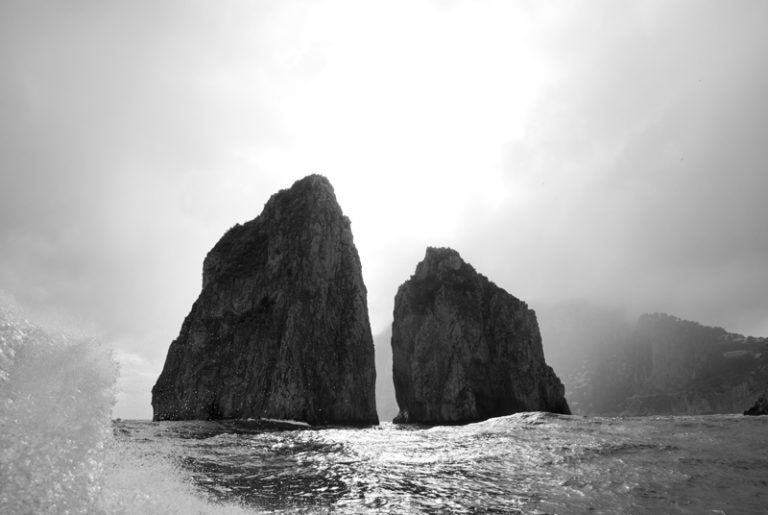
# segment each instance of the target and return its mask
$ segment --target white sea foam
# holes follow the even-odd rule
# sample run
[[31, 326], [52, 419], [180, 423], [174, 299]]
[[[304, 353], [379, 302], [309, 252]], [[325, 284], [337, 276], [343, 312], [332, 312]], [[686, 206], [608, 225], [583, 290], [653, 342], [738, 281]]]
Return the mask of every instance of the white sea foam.
[[281, 419], [264, 418], [260, 419], [256, 419], [262, 421], [274, 423], [290, 425], [308, 428], [312, 426], [306, 422], [287, 419]]
[[136, 446], [111, 440], [107, 447], [105, 466], [101, 493], [97, 504], [100, 511], [110, 514], [127, 515], [138, 513], [147, 514], [174, 514], [185, 515], [208, 514], [239, 515], [253, 512], [241, 507], [236, 503], [219, 503], [205, 497], [194, 489], [190, 480], [177, 466], [155, 453], [149, 454], [140, 453]]
[[196, 493], [177, 467], [160, 456], [138, 454], [135, 448], [120, 443], [114, 438], [110, 416], [115, 397], [116, 366], [109, 348], [92, 339], [75, 337], [44, 330], [25, 320], [11, 299], [0, 291], [0, 514], [100, 514], [143, 513], [148, 514], [245, 513], [236, 505], [215, 504]]
[[11, 308], [5, 305], [0, 313], [0, 378], [0, 513], [92, 513], [99, 498], [105, 441], [110, 437], [109, 418], [112, 409], [115, 368], [109, 351], [94, 341], [47, 333], [24, 320], [17, 319]]

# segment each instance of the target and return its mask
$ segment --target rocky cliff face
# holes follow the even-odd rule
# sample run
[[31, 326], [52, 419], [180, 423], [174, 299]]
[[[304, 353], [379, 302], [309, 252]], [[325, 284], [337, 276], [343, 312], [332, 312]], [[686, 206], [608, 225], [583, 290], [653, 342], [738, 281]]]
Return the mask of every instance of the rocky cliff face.
[[271, 196], [259, 218], [230, 229], [209, 252], [203, 264], [203, 289], [183, 324], [179, 337], [171, 344], [163, 371], [151, 393], [155, 420], [243, 418], [293, 419], [314, 424], [376, 424], [374, 351], [367, 310], [366, 290], [348, 219], [342, 213], [328, 179], [314, 174]]
[[395, 422], [427, 423], [431, 424], [472, 422], [522, 411], [546, 411], [569, 414], [563, 386], [551, 368], [545, 363], [536, 315], [527, 305], [495, 285], [464, 262], [455, 250], [443, 248], [428, 248], [425, 259], [417, 266], [415, 274], [399, 288], [395, 300], [392, 341], [393, 357], [393, 373], [397, 402], [401, 410]]
[[753, 404], [768, 383], [768, 339], [743, 336], [726, 332], [723, 328], [709, 327], [663, 314], [641, 315], [634, 329], [624, 342], [618, 342], [597, 361], [579, 386], [573, 389], [573, 394], [581, 413], [595, 415], [642, 415], [665, 414], [686, 415], [720, 413], [739, 413]]

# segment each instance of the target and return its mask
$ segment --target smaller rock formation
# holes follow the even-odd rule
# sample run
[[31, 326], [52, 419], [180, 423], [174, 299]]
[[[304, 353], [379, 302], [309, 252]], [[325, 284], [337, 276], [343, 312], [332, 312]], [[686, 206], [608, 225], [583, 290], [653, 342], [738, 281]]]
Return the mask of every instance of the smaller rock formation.
[[768, 394], [761, 395], [753, 406], [744, 412], [744, 415], [756, 416], [759, 415], [768, 415]]
[[463, 260], [456, 251], [448, 248], [428, 248], [424, 260], [418, 264], [415, 274], [399, 288], [395, 300], [392, 341], [393, 357], [393, 375], [399, 412], [395, 423], [455, 424], [472, 422], [523, 411], [545, 411], [570, 414], [564, 395], [564, 387], [551, 368], [545, 362], [537, 320], [534, 312], [524, 303], [491, 282]]

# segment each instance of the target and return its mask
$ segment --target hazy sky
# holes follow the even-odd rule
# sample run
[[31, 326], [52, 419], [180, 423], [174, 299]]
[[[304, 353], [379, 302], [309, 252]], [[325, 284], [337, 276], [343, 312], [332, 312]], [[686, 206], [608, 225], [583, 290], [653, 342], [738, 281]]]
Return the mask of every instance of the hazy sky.
[[169, 348], [200, 289], [203, 257], [228, 227], [256, 217], [271, 194], [309, 173], [322, 173], [331, 179], [343, 210], [350, 218], [367, 285], [373, 331], [380, 332], [390, 321], [394, 294], [430, 245], [452, 245], [481, 273], [534, 307], [574, 301], [626, 307], [634, 312], [661, 311], [741, 333], [768, 336], [768, 3], [764, 1], [386, 1], [215, 1], [5, 1], [0, 2], [0, 287], [37, 316], [65, 319], [94, 333], [115, 347], [123, 370], [116, 416], [150, 418], [149, 394]]

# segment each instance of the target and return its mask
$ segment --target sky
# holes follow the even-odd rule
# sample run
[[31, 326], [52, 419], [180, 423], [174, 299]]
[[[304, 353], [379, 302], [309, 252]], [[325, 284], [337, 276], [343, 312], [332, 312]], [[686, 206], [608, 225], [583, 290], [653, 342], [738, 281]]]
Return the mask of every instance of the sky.
[[768, 65], [768, 2], [760, 0], [590, 1], [216, 1], [4, 1], [0, 1], [0, 289], [35, 316], [92, 334], [114, 348], [121, 372], [115, 417], [151, 418], [150, 393], [170, 345], [201, 288], [202, 259], [228, 227], [257, 217], [270, 195], [312, 172], [328, 176], [352, 228], [363, 267], [373, 333], [390, 325], [394, 294], [423, 257], [426, 245], [453, 247], [479, 271], [536, 310], [569, 302], [618, 307], [635, 314], [660, 311], [748, 335], [768, 336]]

